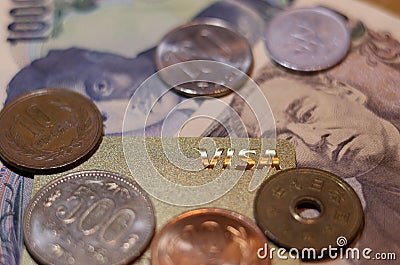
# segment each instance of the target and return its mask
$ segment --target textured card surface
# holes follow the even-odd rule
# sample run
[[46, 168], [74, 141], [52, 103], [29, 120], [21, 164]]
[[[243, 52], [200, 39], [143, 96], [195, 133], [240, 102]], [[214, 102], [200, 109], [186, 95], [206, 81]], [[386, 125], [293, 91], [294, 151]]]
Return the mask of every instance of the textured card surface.
[[[232, 210], [242, 214], [254, 220], [253, 211], [253, 201], [258, 187], [264, 179], [278, 171], [271, 163], [278, 157], [280, 170], [296, 167], [295, 150], [290, 143], [284, 140], [211, 138], [167, 138], [105, 137], [98, 150], [91, 158], [79, 166], [69, 171], [60, 174], [41, 176], [35, 176], [34, 187], [34, 193], [50, 181], [60, 176], [73, 172], [85, 170], [105, 170], [119, 173], [138, 182], [151, 196], [155, 211], [157, 228], [156, 232], [174, 216], [192, 209], [208, 207], [217, 207]], [[148, 251], [134, 264], [150, 264], [150, 251]], [[25, 249], [23, 264], [35, 264]], [[277, 157], [272, 158], [275, 151]]]

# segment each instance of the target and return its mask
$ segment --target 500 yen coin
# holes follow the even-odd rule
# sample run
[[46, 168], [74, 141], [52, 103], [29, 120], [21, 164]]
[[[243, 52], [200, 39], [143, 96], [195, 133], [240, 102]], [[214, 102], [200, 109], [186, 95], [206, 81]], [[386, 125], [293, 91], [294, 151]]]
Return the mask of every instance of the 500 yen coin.
[[152, 204], [144, 190], [134, 182], [118, 174], [104, 171], [84, 171], [70, 174], [52, 181], [37, 192], [28, 206], [24, 217], [23, 228], [25, 244], [32, 256], [39, 262], [45, 264], [106, 265], [129, 264], [142, 253], [148, 244], [154, 232], [155, 222], [154, 212]]

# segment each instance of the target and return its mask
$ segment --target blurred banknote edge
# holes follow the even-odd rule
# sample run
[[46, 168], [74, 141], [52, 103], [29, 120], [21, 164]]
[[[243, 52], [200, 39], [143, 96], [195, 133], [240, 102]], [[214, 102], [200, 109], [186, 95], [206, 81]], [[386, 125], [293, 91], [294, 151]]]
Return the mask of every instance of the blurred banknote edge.
[[23, 245], [22, 230], [22, 223], [23, 211], [29, 201], [34, 179], [22, 177], [11, 171], [2, 165], [0, 171], [0, 199], [1, 197], [0, 205], [1, 209], [0, 222], [0, 247], [1, 251], [0, 260], [0, 264], [9, 265], [20, 264], [21, 260], [21, 250]]

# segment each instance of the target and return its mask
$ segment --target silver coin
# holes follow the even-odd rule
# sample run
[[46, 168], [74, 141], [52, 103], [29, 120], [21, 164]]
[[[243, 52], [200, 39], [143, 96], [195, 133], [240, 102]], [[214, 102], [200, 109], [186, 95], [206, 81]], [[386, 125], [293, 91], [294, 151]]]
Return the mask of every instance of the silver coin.
[[[237, 88], [242, 84], [251, 70], [253, 62], [253, 58], [251, 48], [246, 38], [239, 33], [226, 23], [220, 20], [212, 18], [208, 18], [190, 22], [172, 30], [163, 37], [156, 49], [156, 61], [157, 71], [178, 63], [197, 61], [195, 63], [183, 64], [171, 71], [161, 71], [161, 78], [168, 84], [173, 86], [177, 91], [189, 96], [207, 95], [216, 96], [224, 95]], [[229, 75], [233, 67], [240, 70], [242, 74]], [[173, 83], [178, 80], [188, 80], [178, 85]], [[219, 62], [220, 64], [209, 65], [208, 61]], [[229, 67], [223, 67], [222, 64], [227, 65]]]
[[144, 190], [134, 182], [118, 174], [104, 171], [85, 171], [70, 174], [54, 180], [37, 192], [28, 206], [24, 217], [23, 228], [25, 244], [28, 250], [37, 261], [42, 264], [99, 264], [103, 265], [120, 264], [129, 264], [143, 252], [149, 243], [153, 235], [155, 227], [155, 220], [153, 206]]
[[275, 16], [270, 22], [266, 30], [264, 39], [266, 47], [269, 52], [271, 57], [278, 63], [285, 67], [295, 70], [304, 71], [314, 71], [326, 69], [335, 65], [341, 61], [346, 55], [350, 47], [351, 40], [350, 33], [347, 27], [344, 18], [333, 12], [325, 8], [319, 7], [313, 8], [301, 8], [284, 11]]

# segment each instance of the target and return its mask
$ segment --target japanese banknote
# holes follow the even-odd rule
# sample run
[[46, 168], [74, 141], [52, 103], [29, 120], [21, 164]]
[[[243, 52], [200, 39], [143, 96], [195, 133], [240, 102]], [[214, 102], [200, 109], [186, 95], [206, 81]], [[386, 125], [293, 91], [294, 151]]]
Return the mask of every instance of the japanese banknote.
[[[2, 56], [0, 83], [0, 100], [5, 104], [22, 93], [42, 87], [63, 87], [78, 91], [91, 98], [101, 110], [105, 123], [105, 135], [120, 135], [126, 106], [132, 93], [145, 80], [155, 72], [154, 59], [154, 50], [158, 42], [166, 32], [183, 23], [196, 17], [215, 17], [223, 19], [235, 26], [251, 43], [255, 60], [252, 76], [268, 99], [277, 124], [277, 136], [291, 141], [296, 147], [298, 166], [310, 166], [328, 170], [346, 179], [357, 191], [363, 203], [366, 219], [364, 232], [357, 245], [361, 249], [369, 247], [376, 253], [394, 252], [400, 259], [399, 222], [400, 170], [400, 112], [399, 73], [400, 35], [398, 18], [379, 11], [362, 3], [351, 1], [295, 1], [294, 6], [325, 5], [348, 17], [348, 26], [353, 29], [353, 40], [350, 52], [342, 63], [322, 73], [303, 75], [285, 71], [271, 63], [263, 44], [263, 28], [270, 18], [284, 6], [288, 5], [287, 1], [244, 0], [240, 1], [185, 1], [181, 0], [159, 1], [129, 0], [97, 1], [19, 1], [5, 0], [0, 3], [0, 49]], [[19, 226], [23, 205], [27, 203], [33, 179], [19, 176], [3, 168], [1, 192], [2, 196], [1, 229], [1, 262], [5, 264], [18, 264], [20, 260], [19, 251], [22, 245], [21, 231]], [[262, 132], [252, 129], [254, 124], [248, 108], [234, 95], [229, 95], [226, 100], [238, 113], [249, 129], [250, 137], [262, 137]], [[170, 99], [164, 101], [164, 112], [158, 113], [150, 125], [149, 134], [160, 135], [160, 125], [168, 112], [184, 98], [170, 91]], [[181, 110], [176, 119], [186, 120], [209, 108], [209, 102], [196, 101]], [[186, 130], [187, 135], [199, 134], [225, 137], [225, 131], [218, 124], [204, 123], [201, 132]], [[212, 109], [227, 126], [235, 127], [235, 121], [230, 118], [223, 109]], [[354, 260], [330, 261], [339, 264], [382, 264], [379, 260]], [[154, 102], [154, 94], [150, 91], [142, 100]], [[132, 128], [132, 135], [144, 128]], [[34, 20], [28, 25], [25, 20]]]

